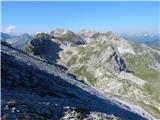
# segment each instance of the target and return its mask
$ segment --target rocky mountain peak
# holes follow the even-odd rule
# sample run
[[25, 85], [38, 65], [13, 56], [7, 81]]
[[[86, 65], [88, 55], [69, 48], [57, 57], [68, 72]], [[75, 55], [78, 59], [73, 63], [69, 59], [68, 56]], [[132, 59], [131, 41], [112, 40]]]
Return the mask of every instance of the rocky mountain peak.
[[44, 33], [39, 33], [35, 35], [33, 39], [33, 41], [38, 41], [36, 40], [42, 41], [50, 39], [52, 37], [48, 34]]
[[50, 32], [51, 36], [52, 34], [53, 36], [58, 38], [63, 36], [64, 35], [71, 35], [71, 36], [75, 35], [75, 33], [69, 30], [65, 29], [58, 28]]
[[57, 28], [58, 29], [56, 29], [49, 34], [55, 38], [55, 39], [59, 40], [62, 44], [67, 45], [78, 45], [85, 44], [85, 41], [79, 36], [73, 32], [69, 30]]
[[106, 32], [98, 32], [94, 30], [90, 29], [82, 29], [79, 33], [79, 34], [81, 37], [82, 38], [88, 43], [97, 42], [97, 41], [102, 42], [108, 42], [109, 43], [113, 40], [119, 40], [119, 38], [110, 31]]
[[40, 33], [38, 34], [33, 38], [28, 46], [27, 48], [26, 46], [26, 51], [38, 56], [48, 61], [49, 62], [56, 62], [56, 61], [59, 57], [58, 52], [62, 50], [59, 45], [55, 42], [51, 40], [52, 38], [52, 36], [48, 34], [44, 33]]
[[79, 35], [87, 37], [93, 37], [93, 36], [98, 34], [98, 32], [93, 29], [82, 29], [79, 33]]

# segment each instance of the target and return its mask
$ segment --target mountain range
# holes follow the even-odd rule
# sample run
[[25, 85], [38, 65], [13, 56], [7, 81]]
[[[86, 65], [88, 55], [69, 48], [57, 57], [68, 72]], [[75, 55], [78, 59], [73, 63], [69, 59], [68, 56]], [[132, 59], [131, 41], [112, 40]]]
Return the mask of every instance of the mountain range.
[[[112, 119], [110, 114], [113, 114], [113, 119], [136, 120], [147, 119], [151, 120], [160, 119], [159, 115], [160, 113], [160, 90], [159, 88], [160, 84], [159, 80], [160, 62], [160, 50], [152, 48], [142, 43], [126, 40], [125, 38], [114, 35], [111, 31], [107, 32], [98, 32], [94, 30], [84, 29], [77, 33], [75, 33], [69, 30], [61, 29], [56, 29], [48, 33], [39, 33], [34, 36], [23, 49], [23, 51], [16, 48], [2, 41], [2, 72], [6, 74], [2, 80], [2, 87], [4, 91], [2, 91], [2, 98], [5, 100], [3, 104], [5, 107], [7, 101], [12, 97], [21, 103], [23, 100], [18, 98], [23, 97], [25, 104], [35, 104], [33, 107], [35, 116], [40, 117], [39, 110], [42, 105], [33, 102], [37, 100], [41, 103], [40, 101], [46, 100], [45, 104], [49, 104], [48, 106], [44, 105], [44, 110], [47, 109], [52, 117], [53, 119], [53, 114], [55, 114], [56, 118], [54, 119], [70, 119], [72, 112], [73, 119], [94, 119], [93, 117], [98, 120], [105, 119]], [[63, 113], [67, 114], [56, 116], [58, 113], [57, 110], [61, 113], [65, 109], [56, 109], [50, 108], [50, 100], [54, 104], [57, 99], [61, 108], [65, 107], [60, 101], [64, 101], [64, 105], [68, 100], [68, 105], [71, 106], [70, 102], [78, 106], [69, 108]], [[82, 104], [82, 109], [86, 109], [86, 114], [79, 112], [77, 113], [77, 107], [79, 108]], [[11, 117], [18, 116], [18, 114], [10, 114]], [[79, 113], [82, 118], [75, 118]], [[28, 97], [33, 100], [28, 103]], [[8, 93], [8, 98], [3, 97]], [[43, 99], [38, 96], [45, 96]], [[23, 112], [23, 109], [20, 104], [20, 108]], [[10, 95], [13, 91], [15, 95]], [[18, 90], [22, 90], [22, 92], [18, 92]], [[53, 113], [54, 110], [57, 114]], [[7, 86], [11, 86], [8, 89]], [[29, 111], [29, 115], [32, 115]], [[25, 109], [29, 110], [29, 108]], [[75, 84], [73, 85], [68, 84]]]

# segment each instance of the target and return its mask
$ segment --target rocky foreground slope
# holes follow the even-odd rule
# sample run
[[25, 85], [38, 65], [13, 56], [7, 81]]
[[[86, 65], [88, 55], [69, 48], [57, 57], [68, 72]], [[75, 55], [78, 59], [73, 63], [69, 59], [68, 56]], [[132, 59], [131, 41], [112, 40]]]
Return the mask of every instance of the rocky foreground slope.
[[2, 41], [1, 46], [1, 53], [2, 71], [1, 69], [2, 77], [2, 84], [1, 93], [2, 100], [1, 102], [2, 120], [16, 120], [14, 119], [23, 120], [59, 120], [57, 119], [66, 120], [70, 119], [75, 120], [103, 120], [101, 119], [108, 120], [139, 120], [152, 119], [152, 117], [142, 109], [136, 106], [128, 105], [123, 104], [108, 96], [102, 94], [94, 89], [83, 83], [75, 79], [75, 77], [66, 71], [66, 68], [56, 64], [50, 64], [43, 60], [28, 54], [20, 50], [13, 48], [8, 44]]

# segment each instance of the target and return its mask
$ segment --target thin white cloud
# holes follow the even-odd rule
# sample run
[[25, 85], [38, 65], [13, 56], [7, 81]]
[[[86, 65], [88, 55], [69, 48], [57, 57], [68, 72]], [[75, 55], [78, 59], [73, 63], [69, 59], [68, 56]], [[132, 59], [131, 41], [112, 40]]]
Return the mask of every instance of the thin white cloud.
[[9, 25], [5, 30], [6, 32], [13, 33], [15, 32], [16, 26], [14, 25]]

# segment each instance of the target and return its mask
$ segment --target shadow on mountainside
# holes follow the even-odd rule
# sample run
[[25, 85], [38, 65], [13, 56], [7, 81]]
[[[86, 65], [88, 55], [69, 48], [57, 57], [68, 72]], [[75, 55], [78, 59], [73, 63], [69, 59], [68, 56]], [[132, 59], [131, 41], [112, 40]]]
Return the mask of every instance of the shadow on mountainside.
[[62, 49], [57, 45], [59, 44], [52, 42], [54, 41], [49, 40], [46, 42], [47, 41], [43, 42], [39, 42], [39, 44], [37, 41], [36, 45], [32, 40], [31, 43], [33, 47], [32, 50], [33, 48], [34, 55], [40, 55], [38, 56], [42, 57], [49, 62], [53, 63], [51, 62], [56, 62], [57, 59], [60, 59], [58, 54]]

